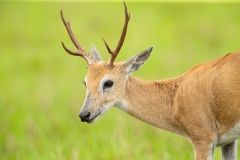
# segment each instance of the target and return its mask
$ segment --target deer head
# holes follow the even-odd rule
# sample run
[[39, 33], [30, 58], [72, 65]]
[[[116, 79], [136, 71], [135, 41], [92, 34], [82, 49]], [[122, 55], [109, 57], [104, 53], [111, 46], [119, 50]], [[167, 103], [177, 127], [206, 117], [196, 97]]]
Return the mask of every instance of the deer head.
[[152, 47], [123, 62], [114, 62], [124, 42], [126, 34], [128, 23], [130, 19], [130, 15], [128, 12], [126, 5], [124, 1], [125, 15], [125, 22], [121, 36], [116, 49], [111, 50], [104, 38], [103, 39], [108, 51], [110, 54], [110, 58], [108, 62], [104, 62], [96, 49], [94, 45], [92, 45], [91, 50], [91, 55], [86, 52], [81, 46], [76, 39], [72, 31], [70, 26], [70, 22], [66, 21], [63, 16], [62, 9], [61, 12], [61, 17], [71, 39], [78, 51], [71, 51], [62, 43], [64, 50], [70, 54], [76, 56], [80, 56], [84, 58], [87, 62], [88, 66], [88, 72], [85, 78], [84, 84], [86, 85], [86, 96], [81, 110], [79, 116], [83, 122], [91, 123], [95, 121], [99, 117], [104, 114], [107, 110], [113, 106], [116, 106], [123, 110], [127, 110], [125, 101], [124, 100], [126, 84], [128, 80], [129, 75], [133, 72], [137, 71], [144, 63], [148, 58], [152, 50]]

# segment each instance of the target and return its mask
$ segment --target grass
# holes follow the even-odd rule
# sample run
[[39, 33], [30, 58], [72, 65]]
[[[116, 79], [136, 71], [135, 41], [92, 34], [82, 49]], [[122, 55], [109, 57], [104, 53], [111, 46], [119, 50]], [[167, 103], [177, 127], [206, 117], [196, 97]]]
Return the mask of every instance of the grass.
[[[0, 135], [0, 160], [41, 159], [73, 160], [80, 159], [120, 160], [125, 159], [159, 159], [163, 160], [182, 159], [194, 159], [193, 151], [190, 143], [182, 137], [153, 127], [137, 120], [114, 108], [92, 125], [88, 125], [79, 121], [78, 114], [85, 96], [85, 88], [82, 84], [86, 71], [86, 63], [81, 58], [70, 56], [62, 49], [60, 42], [64, 41], [69, 48], [74, 48], [61, 21], [59, 11], [63, 6], [64, 15], [71, 20], [73, 30], [77, 38], [85, 49], [89, 52], [91, 44], [95, 44], [104, 59], [107, 60], [109, 56], [101, 39], [103, 35], [112, 47], [116, 45], [122, 28], [124, 18], [122, 2], [91, 2], [0, 2], [1, 26], [0, 36], [1, 40], [0, 55], [0, 124], [1, 128]], [[153, 53], [143, 68], [133, 75], [148, 80], [163, 79], [179, 75], [199, 63], [210, 60], [240, 49], [239, 34], [240, 36], [239, 4], [211, 3], [139, 3], [127, 2], [128, 8], [131, 14], [131, 18], [126, 40], [117, 61], [122, 61], [154, 45]], [[215, 153], [215, 160], [220, 159], [221, 155], [219, 147]]]

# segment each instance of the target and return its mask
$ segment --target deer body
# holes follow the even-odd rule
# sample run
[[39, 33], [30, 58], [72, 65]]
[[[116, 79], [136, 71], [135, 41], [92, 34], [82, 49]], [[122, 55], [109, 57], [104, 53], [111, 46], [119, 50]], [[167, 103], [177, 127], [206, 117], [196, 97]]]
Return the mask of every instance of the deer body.
[[70, 23], [66, 22], [61, 11], [62, 20], [69, 34], [72, 41], [78, 50], [75, 52], [68, 49], [62, 44], [64, 49], [70, 54], [83, 57], [88, 62], [88, 73], [85, 78], [86, 92], [86, 97], [79, 116], [83, 122], [92, 123], [98, 118], [106, 112], [113, 106], [117, 107], [136, 118], [157, 127], [182, 135], [191, 141], [193, 146], [196, 160], [208, 160], [212, 159], [215, 146], [222, 146], [222, 155], [224, 160], [236, 160], [237, 156], [237, 139], [240, 138], [240, 51], [225, 56], [218, 59], [203, 63], [194, 67], [182, 75], [174, 78], [164, 80], [152, 81], [145, 81], [131, 75], [131, 73], [136, 71], [143, 65], [150, 55], [152, 51], [152, 47], [140, 53], [124, 62], [114, 62], [117, 55], [120, 50], [124, 40], [130, 15], [127, 10], [126, 4], [124, 2], [125, 10], [125, 22], [122, 34], [116, 49], [112, 51], [104, 39], [104, 42], [111, 56], [109, 62], [104, 62], [94, 46], [92, 46], [91, 55], [87, 54], [77, 41], [71, 30]]

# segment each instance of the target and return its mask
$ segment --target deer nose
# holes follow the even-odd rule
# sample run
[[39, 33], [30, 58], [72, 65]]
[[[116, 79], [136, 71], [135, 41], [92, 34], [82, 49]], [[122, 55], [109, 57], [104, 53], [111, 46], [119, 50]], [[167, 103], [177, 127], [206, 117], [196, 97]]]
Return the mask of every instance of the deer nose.
[[90, 116], [90, 112], [86, 111], [82, 111], [84, 112], [80, 112], [79, 116], [82, 122], [86, 122], [89, 118]]

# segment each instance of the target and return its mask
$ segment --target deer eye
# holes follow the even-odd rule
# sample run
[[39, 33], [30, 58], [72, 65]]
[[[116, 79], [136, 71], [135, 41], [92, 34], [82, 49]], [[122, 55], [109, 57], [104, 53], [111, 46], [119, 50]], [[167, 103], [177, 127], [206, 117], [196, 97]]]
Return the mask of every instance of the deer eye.
[[86, 88], [86, 82], [84, 80], [83, 83], [85, 86]]
[[113, 81], [109, 80], [105, 82], [103, 86], [103, 90], [111, 88], [113, 85]]

